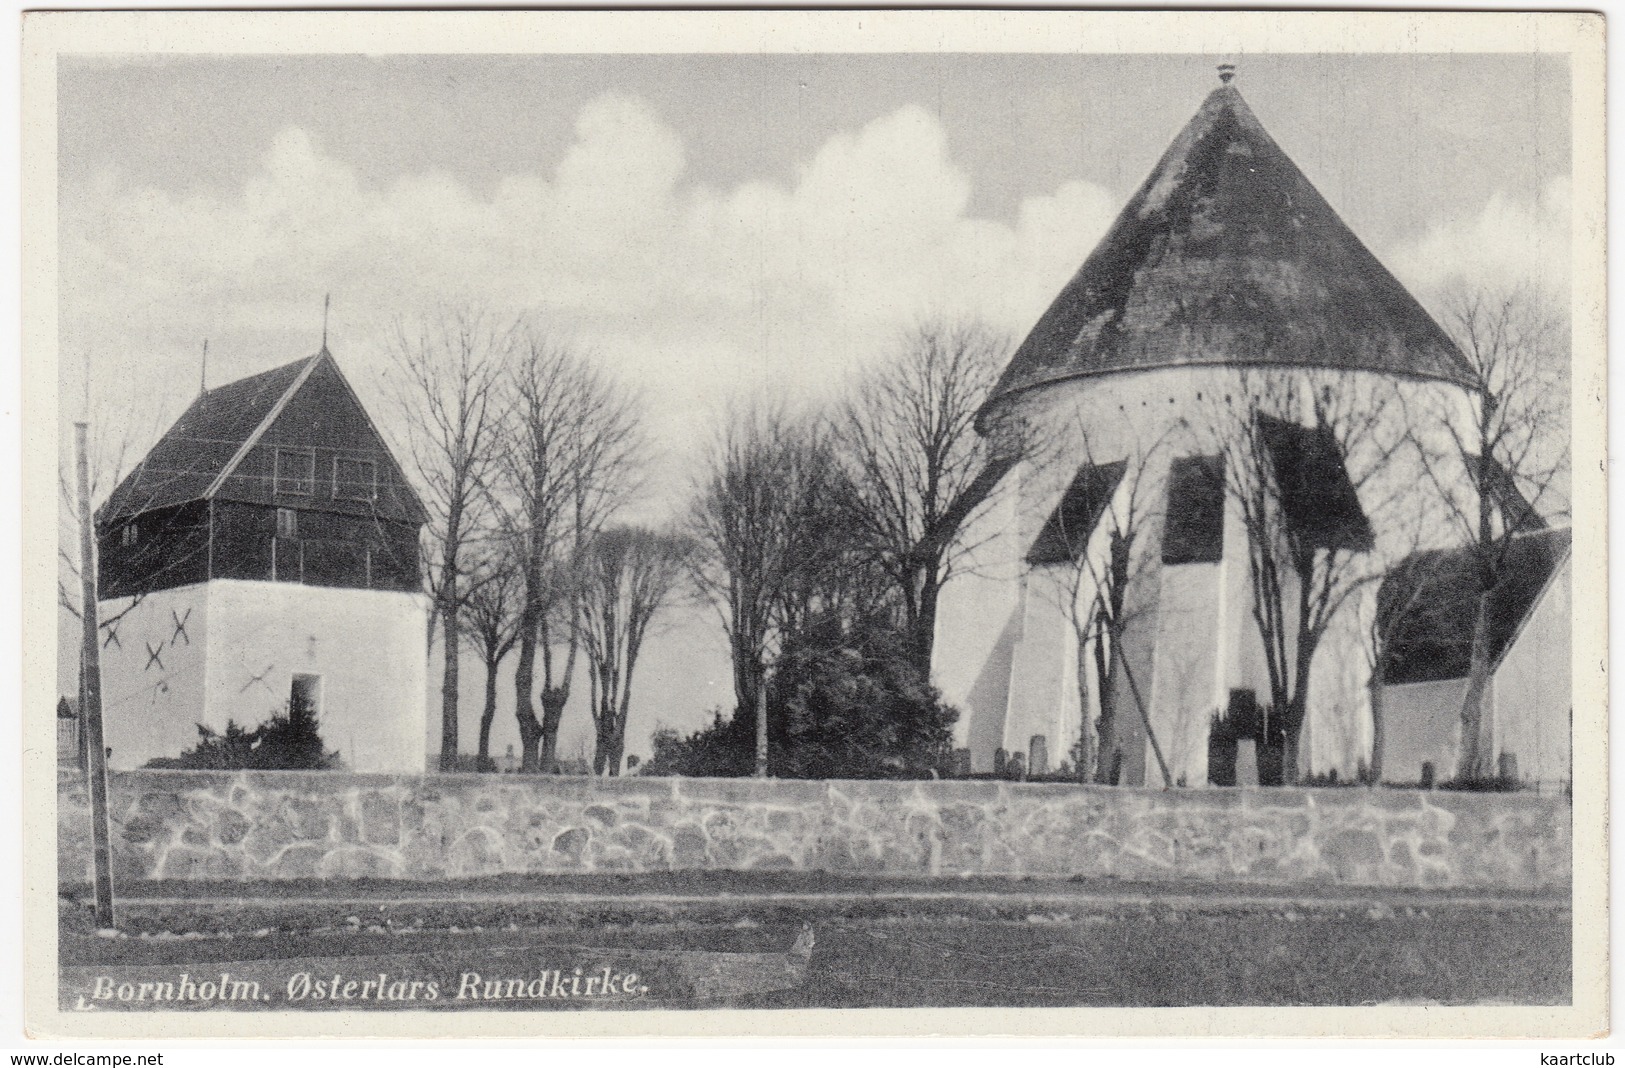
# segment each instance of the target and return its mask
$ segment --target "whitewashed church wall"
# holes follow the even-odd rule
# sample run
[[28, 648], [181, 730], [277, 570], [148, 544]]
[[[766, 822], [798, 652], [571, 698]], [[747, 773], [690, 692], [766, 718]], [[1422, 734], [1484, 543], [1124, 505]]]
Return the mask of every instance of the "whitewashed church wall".
[[[1100, 706], [1100, 682], [1095, 671], [1096, 640], [1086, 635], [1080, 636], [1077, 625], [1070, 618], [1066, 621], [1058, 729], [1065, 743], [1060, 753], [1068, 758], [1087, 723], [1093, 750], [1098, 755], [1101, 745], [1097, 722]], [[1126, 515], [1130, 487], [1120, 483], [1106, 515], [1090, 534], [1084, 558], [1066, 569], [1072, 595], [1071, 607], [1079, 621], [1088, 622], [1089, 608], [1101, 594], [1101, 585], [1109, 567], [1111, 515]], [[1080, 686], [1080, 655], [1084, 662]]]
[[1070, 696], [1067, 691], [1068, 662], [1075, 659], [1074, 633], [1067, 606], [1072, 588], [1062, 574], [1065, 567], [1033, 568], [1024, 583], [1022, 636], [1014, 649], [1006, 724], [1002, 746], [1010, 753], [1025, 753], [1026, 767], [1031, 768], [1030, 742], [1034, 736], [1044, 735], [1052, 769], [1058, 755], [1065, 756], [1065, 747], [1057, 754], [1056, 744], [1072, 733], [1066, 726], [1069, 707], [1076, 708], [1075, 685]]
[[1059, 466], [1072, 465], [1065, 475], [1068, 479], [1085, 457], [1097, 464], [1145, 454], [1157, 446], [1180, 454], [1188, 450], [1190, 435], [1181, 432], [1211, 399], [1234, 387], [1235, 373], [1223, 368], [1173, 368], [1082, 378], [1033, 391], [1021, 401], [1034, 422], [1045, 430], [1040, 439], [1058, 458]]
[[933, 680], [945, 701], [961, 712], [954, 728], [955, 746], [971, 749], [974, 771], [992, 771], [993, 750], [1003, 745], [1013, 652], [1021, 631], [1020, 599], [1021, 555], [1015, 532], [1018, 471], [1010, 473], [987, 506], [973, 513], [961, 540], [969, 552], [940, 594], [933, 650]]
[[1271, 701], [1268, 673], [1263, 644], [1252, 611], [1254, 593], [1250, 568], [1247, 530], [1236, 502], [1227, 499], [1224, 533], [1224, 557], [1221, 567], [1223, 597], [1221, 635], [1223, 661], [1226, 665], [1223, 697], [1227, 708], [1230, 689], [1251, 689], [1261, 705]]
[[960, 699], [950, 701], [961, 713], [955, 727], [955, 746], [968, 749], [971, 757], [971, 771], [988, 773], [994, 769], [994, 752], [1004, 744], [1012, 667], [1021, 628], [1021, 612], [1018, 605], [1011, 605], [1001, 623], [997, 616], [987, 617], [988, 633], [995, 639], [985, 658], [978, 662], [967, 662], [965, 666], [976, 668], [976, 673], [971, 686]]
[[[1473, 412], [1459, 387], [1357, 372], [1257, 370], [1194, 366], [1088, 377], [1034, 390], [1019, 401], [1039, 432], [1037, 456], [1007, 476], [1008, 499], [979, 517], [978, 523], [1004, 523], [1002, 537], [975, 530], [967, 540], [983, 545], [978, 574], [959, 577], [944, 592], [936, 656], [936, 682], [962, 712], [955, 743], [971, 748], [974, 769], [991, 770], [992, 748], [1026, 752], [1033, 734], [1046, 734], [1052, 767], [1067, 752], [1085, 714], [1077, 700], [1075, 638], [1051, 588], [1043, 597], [1030, 585], [1022, 598], [1023, 557], [1081, 464], [1129, 461], [1115, 507], [1123, 514], [1130, 488], [1139, 496], [1136, 569], [1143, 572], [1130, 612], [1146, 615], [1125, 644], [1174, 774], [1197, 786], [1206, 782], [1206, 733], [1211, 712], [1226, 706], [1230, 688], [1252, 688], [1261, 703], [1272, 702], [1265, 656], [1253, 613], [1246, 527], [1233, 501], [1227, 501], [1222, 563], [1163, 569], [1159, 559], [1169, 464], [1178, 457], [1216, 452], [1216, 435], [1246, 392], [1269, 380], [1282, 416], [1308, 422], [1315, 401], [1365, 412], [1382, 403], [1383, 417], [1347, 458], [1352, 475], [1382, 462], [1382, 474], [1360, 486], [1360, 499], [1375, 529], [1377, 548], [1355, 563], [1357, 575], [1379, 575], [1412, 551], [1455, 543], [1458, 538], [1415, 449], [1393, 447], [1408, 434], [1437, 455], [1448, 453], [1450, 438], [1441, 419], [1468, 428]], [[1316, 655], [1300, 763], [1302, 769], [1352, 774], [1370, 746], [1367, 642], [1356, 597], [1340, 610]], [[1136, 752], [1125, 765], [1125, 782], [1154, 781], [1158, 774], [1148, 751], [1142, 779]], [[1119, 703], [1124, 715], [1136, 715], [1129, 693]], [[996, 683], [1001, 677], [1009, 684], [1001, 708]], [[1097, 536], [1089, 551], [1103, 559], [1104, 543]], [[1375, 597], [1375, 581], [1359, 597]]]
[[1377, 596], [1376, 582], [1365, 585], [1332, 620], [1313, 661], [1304, 751], [1306, 770], [1323, 775], [1336, 768], [1342, 778], [1353, 778], [1362, 762], [1370, 763], [1372, 736], [1369, 685], [1371, 667], [1368, 652], [1369, 638], [1363, 626], [1365, 616], [1358, 601]]
[[198, 742], [197, 724], [207, 721], [205, 710], [208, 599], [204, 583], [149, 593], [138, 599], [124, 598], [100, 603], [99, 612], [105, 626], [100, 654], [105, 746], [110, 749], [109, 766], [117, 770], [137, 769], [153, 758], [177, 756]]
[[1436, 782], [1454, 777], [1460, 750], [1460, 729], [1459, 712], [1464, 692], [1464, 680], [1451, 679], [1384, 687], [1385, 740], [1382, 778], [1385, 783], [1414, 784], [1421, 780], [1423, 762], [1432, 762]]
[[1506, 752], [1516, 757], [1519, 778], [1529, 783], [1555, 788], [1570, 781], [1572, 698], [1572, 555], [1560, 566], [1504, 657], [1495, 675], [1492, 737], [1497, 757]]
[[217, 580], [209, 584], [210, 627], [207, 711], [212, 725], [223, 725], [228, 714], [240, 723], [256, 723], [287, 707], [295, 674], [319, 676], [321, 735], [329, 748], [338, 750], [346, 767], [359, 772], [419, 773], [425, 768], [424, 720], [426, 603], [422, 595], [388, 591], [336, 589], [293, 584]]
[[1208, 782], [1207, 743], [1211, 714], [1221, 707], [1219, 693], [1224, 688], [1218, 633], [1222, 625], [1221, 570], [1218, 564], [1194, 563], [1162, 568], [1155, 656], [1150, 698], [1152, 723], [1175, 783], [1202, 787]]

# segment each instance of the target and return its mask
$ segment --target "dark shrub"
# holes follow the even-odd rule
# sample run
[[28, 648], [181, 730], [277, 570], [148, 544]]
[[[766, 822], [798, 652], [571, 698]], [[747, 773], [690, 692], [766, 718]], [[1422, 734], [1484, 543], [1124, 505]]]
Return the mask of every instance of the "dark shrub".
[[[823, 646], [816, 631], [780, 655], [768, 688], [769, 771], [773, 776], [789, 778], [922, 778], [946, 774], [952, 764], [951, 729], [957, 714], [905, 659], [902, 643], [895, 635], [884, 635], [859, 646], [838, 641]], [[742, 709], [726, 721], [718, 709], [710, 725], [684, 738], [669, 730], [658, 731], [653, 738], [654, 754], [642, 770], [644, 775], [749, 776], [754, 768], [756, 726], [754, 709]]]
[[149, 768], [189, 770], [336, 770], [343, 767], [339, 752], [327, 750], [319, 734], [316, 714], [308, 708], [294, 702], [286, 712], [277, 713], [257, 727], [250, 729], [229, 720], [223, 733], [198, 723], [199, 740], [193, 748], [174, 758], [157, 758], [146, 763]]
[[1467, 792], [1514, 792], [1523, 789], [1523, 785], [1519, 780], [1497, 776], [1467, 779], [1452, 779], [1437, 784], [1437, 789]]

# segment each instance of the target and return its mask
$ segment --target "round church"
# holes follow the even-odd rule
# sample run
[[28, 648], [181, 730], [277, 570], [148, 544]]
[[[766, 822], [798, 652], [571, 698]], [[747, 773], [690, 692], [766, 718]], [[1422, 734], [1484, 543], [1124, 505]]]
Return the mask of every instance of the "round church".
[[[1065, 763], [1098, 783], [1169, 786], [1297, 781], [1311, 774], [1364, 776], [1385, 717], [1373, 713], [1375, 643], [1381, 640], [1386, 579], [1406, 560], [1451, 546], [1452, 528], [1440, 518], [1440, 501], [1455, 491], [1423, 462], [1431, 446], [1471, 436], [1479, 388], [1473, 366], [1437, 322], [1343, 222], [1247, 107], [1229, 69], [1016, 351], [979, 416], [978, 429], [1002, 445], [1002, 477], [971, 523], [975, 563], [944, 590], [933, 669], [938, 685], [961, 712], [957, 744], [971, 772], [1042, 776]], [[1414, 723], [1389, 729], [1390, 774], [1415, 780], [1421, 773], [1393, 745]]]

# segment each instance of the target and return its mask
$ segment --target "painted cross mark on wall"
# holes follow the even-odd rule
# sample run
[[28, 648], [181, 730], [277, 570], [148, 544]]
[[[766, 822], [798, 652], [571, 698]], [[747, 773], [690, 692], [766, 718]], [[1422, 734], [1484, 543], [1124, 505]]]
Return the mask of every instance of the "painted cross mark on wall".
[[166, 670], [161, 658], [161, 653], [164, 647], [161, 641], [156, 648], [149, 642], [145, 642], [146, 649], [148, 653], [148, 660], [143, 670], [149, 669], [156, 663], [161, 672]]
[[179, 614], [172, 608], [171, 613], [175, 629], [169, 643], [171, 647], [175, 646], [178, 640], [184, 639], [187, 645], [190, 646], [190, 639], [186, 629], [186, 624], [189, 620], [193, 608], [189, 606], [183, 616]]
[[115, 620], [103, 626], [107, 633], [103, 640], [103, 650], [116, 644], [122, 651], [122, 643], [118, 635], [118, 620]]
[[262, 672], [253, 676], [241, 687], [239, 692], [245, 692], [252, 686], [257, 683], [261, 684], [269, 692], [275, 693], [267, 682], [263, 680], [274, 670], [275, 664], [268, 664]]

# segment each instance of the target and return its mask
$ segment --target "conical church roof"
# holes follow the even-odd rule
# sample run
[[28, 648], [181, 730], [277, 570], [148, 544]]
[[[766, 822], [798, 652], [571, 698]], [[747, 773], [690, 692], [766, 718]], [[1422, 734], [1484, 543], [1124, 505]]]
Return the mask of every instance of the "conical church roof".
[[1220, 365], [1295, 366], [1367, 370], [1442, 380], [1470, 387], [1476, 382], [1468, 363], [1442, 329], [1350, 230], [1263, 128], [1234, 87], [1225, 83], [1213, 91], [1166, 152], [1085, 263], [1042, 316], [1006, 368], [989, 401], [1073, 377], [1155, 368]]

